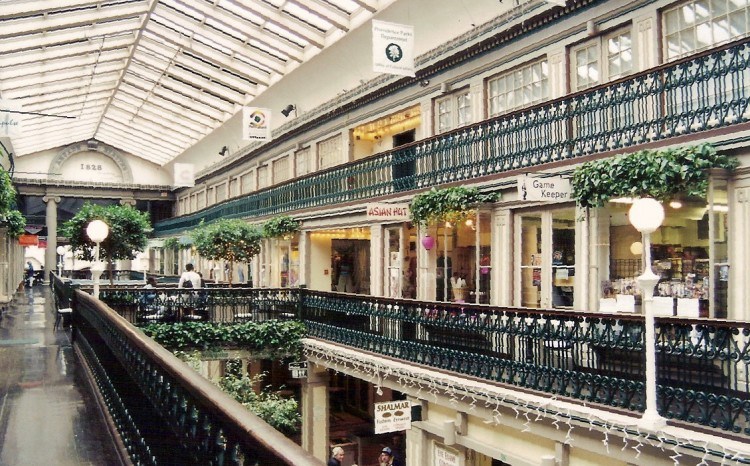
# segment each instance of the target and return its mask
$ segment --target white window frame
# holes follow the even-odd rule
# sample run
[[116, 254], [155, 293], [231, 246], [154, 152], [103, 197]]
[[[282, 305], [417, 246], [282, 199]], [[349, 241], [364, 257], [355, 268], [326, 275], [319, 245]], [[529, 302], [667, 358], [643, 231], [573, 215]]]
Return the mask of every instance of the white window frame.
[[472, 123], [472, 106], [470, 89], [467, 88], [450, 94], [435, 100], [434, 104], [435, 124], [436, 134], [440, 134]]
[[[570, 64], [570, 75], [571, 89], [575, 92], [584, 90], [594, 86], [614, 80], [632, 73], [637, 69], [638, 65], [636, 62], [637, 56], [636, 46], [633, 35], [632, 27], [629, 25], [617, 29], [607, 34], [600, 35], [570, 48], [569, 54]], [[617, 73], [613, 73], [610, 67], [610, 58], [618, 55], [622, 55], [626, 49], [618, 49], [617, 53], [610, 53], [609, 42], [614, 38], [626, 36], [626, 33], [629, 37], [630, 41], [631, 68]], [[579, 84], [578, 64], [577, 53], [585, 49], [593, 49], [595, 50], [594, 54], [596, 58], [598, 76], [596, 80], [592, 80], [584, 85]]]
[[342, 141], [343, 139], [341, 133], [317, 143], [318, 155], [318, 167], [321, 170], [335, 166], [344, 162], [343, 157], [343, 146]]
[[[549, 100], [550, 93], [549, 70], [548, 59], [545, 57], [512, 69], [488, 79], [486, 84], [487, 106], [488, 117], [493, 117]], [[505, 102], [501, 108], [498, 102]]]
[[310, 162], [311, 148], [307, 147], [302, 149], [295, 152], [294, 157], [294, 176], [299, 177], [307, 174], [311, 172]]

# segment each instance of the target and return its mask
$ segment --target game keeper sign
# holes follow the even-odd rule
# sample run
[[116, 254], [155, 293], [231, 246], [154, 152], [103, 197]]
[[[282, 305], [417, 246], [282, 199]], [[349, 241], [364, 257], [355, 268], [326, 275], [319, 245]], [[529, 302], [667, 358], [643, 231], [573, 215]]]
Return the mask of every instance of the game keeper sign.
[[375, 425], [375, 434], [401, 431], [411, 429], [411, 402], [407, 400], [399, 400], [395, 401], [378, 403], [374, 403]]

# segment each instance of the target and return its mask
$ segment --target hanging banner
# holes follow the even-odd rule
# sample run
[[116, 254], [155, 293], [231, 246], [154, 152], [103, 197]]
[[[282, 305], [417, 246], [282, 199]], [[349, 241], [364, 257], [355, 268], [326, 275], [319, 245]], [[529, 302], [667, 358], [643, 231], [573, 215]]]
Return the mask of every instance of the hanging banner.
[[20, 102], [4, 99], [0, 101], [0, 137], [9, 137], [21, 135], [22, 129], [21, 114], [16, 112], [23, 111]]
[[572, 198], [572, 191], [570, 179], [559, 176], [547, 177], [542, 177], [530, 175], [523, 175], [518, 178], [518, 195], [520, 200], [527, 201], [537, 201], [560, 202], [570, 201]]
[[267, 141], [271, 140], [271, 113], [270, 109], [251, 107], [243, 107], [243, 124], [242, 139], [252, 141], [264, 140]]
[[372, 20], [373, 46], [373, 70], [377, 72], [409, 76], [415, 76], [414, 53], [414, 26]]
[[175, 187], [193, 187], [195, 183], [194, 172], [194, 164], [178, 163], [174, 163], [174, 183]]

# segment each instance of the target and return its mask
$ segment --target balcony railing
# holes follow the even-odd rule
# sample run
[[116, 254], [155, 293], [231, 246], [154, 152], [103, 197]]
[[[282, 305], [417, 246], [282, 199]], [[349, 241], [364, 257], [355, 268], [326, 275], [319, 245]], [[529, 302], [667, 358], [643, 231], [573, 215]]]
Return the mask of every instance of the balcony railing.
[[[204, 290], [207, 304], [202, 320], [233, 321], [238, 314], [249, 320], [298, 317], [306, 323], [310, 336], [410, 362], [518, 387], [637, 412], [645, 410], [644, 387], [645, 383], [644, 322], [641, 316], [492, 307], [479, 305], [401, 300], [301, 289], [213, 289]], [[706, 426], [750, 437], [750, 323], [694, 319], [656, 318], [656, 352], [657, 358], [658, 410], [667, 419]], [[101, 290], [102, 297], [122, 313], [129, 312], [121, 290], [111, 291]], [[138, 306], [131, 300], [131, 309]]]
[[747, 38], [724, 47], [563, 98], [488, 120], [361, 160], [309, 175], [189, 214], [156, 223], [156, 234], [169, 235], [194, 228], [203, 220], [209, 221], [225, 217], [250, 217], [272, 215], [303, 209], [378, 198], [400, 192], [467, 180], [630, 147], [673, 137], [747, 122], [750, 118], [750, 48]]
[[58, 298], [73, 296], [74, 343], [86, 359], [94, 379], [133, 464], [149, 465], [164, 464], [209, 464], [235, 466], [246, 464], [259, 464], [319, 466], [323, 464], [293, 442], [261, 420], [158, 344], [146, 337], [107, 306], [83, 292], [64, 285], [55, 277], [53, 284]]

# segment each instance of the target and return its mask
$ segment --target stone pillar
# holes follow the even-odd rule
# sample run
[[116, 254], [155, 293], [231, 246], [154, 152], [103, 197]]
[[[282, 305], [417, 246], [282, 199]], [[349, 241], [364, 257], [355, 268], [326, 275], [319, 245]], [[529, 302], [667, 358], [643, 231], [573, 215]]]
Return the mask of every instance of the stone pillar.
[[385, 276], [386, 271], [385, 261], [389, 260], [383, 257], [385, 250], [383, 243], [383, 228], [382, 224], [375, 224], [370, 227], [370, 288], [369, 293], [373, 296], [388, 296], [387, 289], [388, 277]]
[[308, 368], [308, 379], [302, 379], [301, 394], [301, 405], [302, 419], [301, 432], [302, 448], [323, 462], [327, 461], [329, 454], [329, 413], [328, 390], [329, 376], [324, 367], [309, 363]]
[[43, 197], [43, 201], [47, 204], [46, 209], [47, 244], [45, 252], [45, 262], [44, 266], [46, 272], [44, 277], [47, 281], [50, 272], [54, 271], [57, 264], [57, 256], [56, 252], [57, 244], [57, 206], [61, 199], [59, 196], [52, 196], [48, 195]]
[[[129, 259], [124, 259], [119, 262], [119, 270], [129, 270], [140, 271], [140, 264], [134, 265], [133, 261]], [[124, 198], [119, 201], [120, 205], [129, 205], [135, 208], [136, 204], [136, 200], [133, 198]]]
[[[421, 427], [421, 421], [412, 422], [412, 428], [406, 431], [406, 463], [413, 465], [430, 464], [432, 459], [428, 457], [428, 438], [425, 432]], [[427, 402], [416, 398], [408, 397], [406, 398], [412, 402], [412, 405], [421, 405], [422, 409], [422, 420], [427, 422], [428, 418]]]

